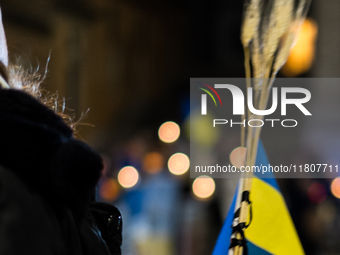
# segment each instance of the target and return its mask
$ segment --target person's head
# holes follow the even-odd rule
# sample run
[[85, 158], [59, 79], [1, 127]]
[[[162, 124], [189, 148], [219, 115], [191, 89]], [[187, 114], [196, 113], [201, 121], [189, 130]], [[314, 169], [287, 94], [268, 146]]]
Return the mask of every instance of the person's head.
[[43, 93], [40, 86], [45, 77], [46, 72], [41, 75], [25, 71], [19, 62], [14, 64], [9, 63], [7, 43], [0, 10], [0, 123], [0, 143], [2, 151], [0, 158], [0, 166], [13, 172], [31, 189], [39, 192], [51, 200], [60, 202], [67, 205], [80, 215], [85, 213], [85, 208], [89, 199], [93, 195], [95, 187], [100, 177], [103, 166], [101, 156], [85, 143], [75, 138], [74, 133], [74, 125], [65, 114], [63, 110], [59, 111], [64, 105], [58, 106], [57, 96], [49, 96], [48, 92]]

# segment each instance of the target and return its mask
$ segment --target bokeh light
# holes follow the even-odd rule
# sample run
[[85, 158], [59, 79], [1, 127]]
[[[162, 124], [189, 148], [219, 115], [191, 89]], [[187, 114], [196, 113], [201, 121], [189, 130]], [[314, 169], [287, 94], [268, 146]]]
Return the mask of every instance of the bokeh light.
[[143, 168], [146, 172], [151, 173], [157, 173], [161, 171], [164, 165], [164, 158], [162, 154], [157, 152], [151, 152], [147, 154], [146, 154], [143, 161]]
[[104, 179], [100, 187], [99, 192], [101, 198], [107, 202], [111, 202], [115, 200], [118, 197], [119, 193], [119, 185], [116, 179], [110, 178], [108, 179]]
[[337, 198], [340, 198], [340, 177], [338, 177], [334, 179], [331, 184], [331, 191], [333, 195]]
[[232, 165], [238, 168], [239, 168], [244, 165], [245, 160], [246, 156], [246, 151], [248, 150], [244, 147], [237, 147], [231, 152], [230, 157], [230, 161]]
[[175, 175], [181, 175], [185, 173], [189, 169], [190, 163], [188, 156], [182, 153], [175, 153], [169, 158], [168, 163], [168, 167], [170, 172]]
[[193, 194], [200, 199], [205, 199], [209, 197], [214, 193], [215, 189], [215, 182], [211, 177], [207, 176], [201, 176], [197, 178], [196, 178], [193, 183], [192, 186]]
[[286, 63], [282, 69], [282, 73], [286, 76], [290, 77], [294, 77], [299, 75], [309, 70], [313, 62], [315, 54], [315, 41], [318, 31], [318, 27], [315, 21], [309, 18], [307, 18], [303, 23], [299, 32], [297, 41], [295, 45], [292, 49], [288, 59]]
[[175, 122], [169, 121], [164, 123], [159, 127], [158, 133], [160, 140], [166, 143], [170, 143], [175, 142], [178, 138], [180, 134], [180, 127]]
[[130, 188], [136, 185], [139, 179], [139, 174], [137, 170], [134, 167], [130, 166], [126, 166], [119, 171], [118, 176], [118, 181], [121, 186], [125, 188]]
[[322, 184], [315, 182], [314, 183], [310, 185], [307, 192], [309, 200], [313, 203], [318, 204], [324, 202], [327, 197], [327, 192], [326, 188]]
[[208, 111], [208, 112], [206, 116], [202, 116], [200, 110], [198, 111], [194, 111], [190, 116], [190, 122], [186, 125], [189, 127], [190, 131], [190, 137], [191, 141], [201, 146], [206, 148], [210, 148], [216, 144], [221, 136], [221, 131], [219, 126], [213, 127], [212, 122], [213, 124], [214, 114]]

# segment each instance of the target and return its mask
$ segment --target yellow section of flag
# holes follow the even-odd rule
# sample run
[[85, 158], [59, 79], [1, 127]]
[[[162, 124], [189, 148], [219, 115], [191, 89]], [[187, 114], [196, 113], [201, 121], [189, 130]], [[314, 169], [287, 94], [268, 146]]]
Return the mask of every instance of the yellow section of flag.
[[279, 191], [264, 180], [254, 176], [250, 195], [250, 199], [252, 202], [252, 207], [253, 219], [249, 227], [245, 231], [245, 235], [248, 240], [262, 249], [270, 253], [277, 255], [286, 255], [288, 254], [301, 255], [305, 254], [296, 231], [283, 197]]

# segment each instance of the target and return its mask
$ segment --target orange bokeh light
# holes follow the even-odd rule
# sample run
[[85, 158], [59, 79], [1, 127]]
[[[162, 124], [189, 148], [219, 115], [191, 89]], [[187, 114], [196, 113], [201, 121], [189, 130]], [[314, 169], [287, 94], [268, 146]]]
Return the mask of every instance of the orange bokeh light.
[[136, 185], [139, 179], [139, 174], [137, 170], [134, 167], [130, 166], [126, 166], [119, 171], [118, 176], [118, 181], [121, 186], [125, 188], [130, 188]]
[[100, 195], [105, 201], [110, 202], [114, 201], [118, 196], [119, 194], [119, 187], [118, 183], [116, 179], [111, 178], [109, 179], [104, 179], [102, 183], [99, 190]]
[[170, 172], [175, 175], [181, 175], [185, 173], [189, 169], [190, 163], [188, 156], [182, 153], [175, 153], [169, 158], [168, 163], [168, 167]]
[[338, 198], [340, 198], [340, 177], [338, 177], [334, 179], [331, 184], [331, 191], [334, 196]]
[[244, 165], [245, 157], [246, 157], [246, 153], [247, 149], [244, 147], [237, 147], [231, 152], [230, 157], [230, 161], [232, 165], [238, 168], [239, 168]]
[[163, 155], [157, 152], [150, 152], [144, 157], [143, 166], [144, 170], [149, 173], [157, 173], [161, 171], [164, 165], [164, 159]]
[[166, 143], [171, 143], [177, 140], [180, 134], [180, 127], [175, 122], [170, 121], [163, 123], [160, 127], [158, 133], [160, 140]]
[[215, 183], [213, 179], [211, 177], [207, 176], [201, 176], [197, 178], [196, 178], [194, 182], [193, 181], [192, 189], [195, 196], [201, 199], [204, 199], [209, 197], [214, 193], [215, 189]]
[[318, 27], [315, 21], [309, 18], [307, 18], [303, 23], [299, 32], [296, 44], [291, 50], [290, 54], [285, 65], [284, 65], [282, 69], [282, 73], [286, 76], [290, 77], [294, 77], [299, 75], [307, 71], [311, 68], [315, 55], [315, 43], [318, 32]]

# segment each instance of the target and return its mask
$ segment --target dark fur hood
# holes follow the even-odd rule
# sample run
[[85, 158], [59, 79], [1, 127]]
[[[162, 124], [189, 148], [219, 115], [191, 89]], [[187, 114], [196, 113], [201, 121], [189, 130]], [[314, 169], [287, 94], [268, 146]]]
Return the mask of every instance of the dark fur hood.
[[82, 213], [89, 200], [100, 177], [102, 166], [102, 160], [98, 153], [96, 152], [83, 142], [74, 138], [73, 132], [64, 122], [61, 117], [56, 114], [30, 95], [18, 90], [12, 89], [5, 90], [1, 88], [0, 93], [0, 164], [15, 173], [29, 188], [32, 192], [36, 192], [55, 204], [64, 204], [70, 206], [73, 211]]

